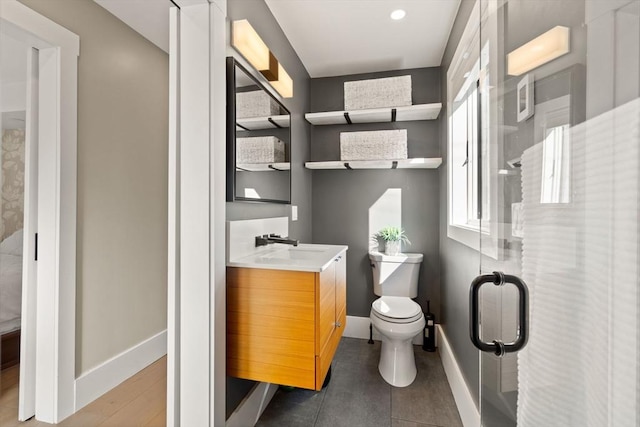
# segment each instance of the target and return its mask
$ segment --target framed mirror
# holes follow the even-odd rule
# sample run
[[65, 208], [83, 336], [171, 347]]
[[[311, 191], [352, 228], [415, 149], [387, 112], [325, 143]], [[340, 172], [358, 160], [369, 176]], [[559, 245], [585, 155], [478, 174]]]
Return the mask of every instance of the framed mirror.
[[290, 165], [291, 153], [290, 112], [241, 65], [232, 57], [227, 57], [227, 201], [245, 201], [279, 203], [287, 204], [291, 202], [291, 182]]

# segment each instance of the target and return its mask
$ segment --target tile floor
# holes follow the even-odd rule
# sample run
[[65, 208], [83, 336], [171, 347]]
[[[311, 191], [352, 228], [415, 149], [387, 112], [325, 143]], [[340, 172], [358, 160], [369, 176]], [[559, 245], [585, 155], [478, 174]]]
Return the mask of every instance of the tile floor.
[[332, 365], [332, 377], [328, 386], [319, 392], [300, 389], [288, 390], [280, 388], [258, 422], [257, 427], [320, 426], [371, 427], [377, 426], [400, 427], [463, 427], [442, 366], [439, 354], [426, 352], [414, 346], [418, 375], [413, 384], [405, 388], [396, 388], [389, 385], [380, 377], [377, 366], [380, 349], [380, 342], [369, 345], [366, 340], [342, 338]]

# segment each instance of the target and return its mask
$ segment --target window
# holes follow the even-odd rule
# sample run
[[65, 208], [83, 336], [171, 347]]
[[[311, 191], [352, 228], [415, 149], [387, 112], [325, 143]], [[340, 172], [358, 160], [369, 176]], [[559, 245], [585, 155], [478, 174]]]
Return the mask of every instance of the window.
[[450, 134], [451, 142], [450, 146], [451, 160], [449, 166], [451, 187], [450, 198], [451, 211], [450, 216], [450, 224], [456, 226], [475, 230], [479, 230], [478, 196], [478, 155], [479, 151], [478, 126], [478, 91], [477, 84], [471, 84], [466, 91], [459, 94], [453, 104], [453, 111], [450, 117]]
[[483, 139], [489, 137], [487, 128], [481, 128], [483, 123], [488, 123], [488, 97], [480, 97], [481, 90], [489, 83], [488, 68], [488, 42], [481, 51], [479, 35], [480, 25], [477, 2], [457, 48], [447, 75], [448, 115], [448, 236], [478, 250], [480, 239], [479, 232], [487, 232], [485, 224], [489, 218], [489, 196], [488, 185], [489, 181], [488, 158], [481, 143], [480, 132]]

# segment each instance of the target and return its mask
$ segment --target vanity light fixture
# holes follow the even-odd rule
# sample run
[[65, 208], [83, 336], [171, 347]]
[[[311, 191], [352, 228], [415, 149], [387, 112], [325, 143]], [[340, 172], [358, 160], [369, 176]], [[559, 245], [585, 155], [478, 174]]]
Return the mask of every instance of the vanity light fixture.
[[240, 20], [232, 22], [232, 45], [252, 66], [263, 74], [268, 79], [277, 79], [277, 60], [273, 56], [266, 45], [247, 20]]
[[293, 97], [293, 83], [292, 79], [284, 69], [281, 64], [278, 64], [278, 78], [274, 81], [270, 81], [270, 83], [283, 98], [289, 98]]
[[401, 9], [396, 9], [398, 10], [394, 10], [390, 15], [391, 19], [395, 20], [399, 20], [403, 19], [406, 15], [406, 11]]
[[232, 22], [231, 44], [252, 66], [262, 74], [283, 98], [289, 98], [293, 97], [293, 82], [291, 78], [266, 45], [249, 22], [245, 19]]
[[557, 26], [514, 50], [507, 55], [508, 69], [508, 74], [515, 76], [521, 75], [529, 71], [570, 52], [570, 28], [562, 26]]

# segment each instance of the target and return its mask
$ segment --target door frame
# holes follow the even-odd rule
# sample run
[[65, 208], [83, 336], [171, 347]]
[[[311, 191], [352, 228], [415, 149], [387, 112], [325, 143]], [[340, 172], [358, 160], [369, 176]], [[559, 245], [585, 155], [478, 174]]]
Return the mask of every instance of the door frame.
[[227, 45], [226, 0], [173, 0], [178, 8], [172, 8], [170, 15], [170, 86], [168, 239], [168, 313], [167, 426], [192, 425], [220, 426], [225, 424], [226, 350], [225, 236], [226, 116], [226, 74], [225, 63]]
[[[57, 423], [75, 412], [75, 377], [76, 253], [77, 111], [77, 64], [80, 37], [15, 0], [1, 0], [0, 5], [0, 22], [7, 31], [19, 29], [33, 36], [29, 41], [39, 52], [39, 101], [38, 228], [38, 292], [27, 287], [26, 294], [33, 296], [26, 300], [22, 315], [31, 331], [35, 332], [36, 355], [30, 366], [35, 366], [35, 419], [51, 423]], [[36, 311], [37, 317], [34, 325], [33, 318]], [[25, 347], [34, 345], [30, 341]]]

